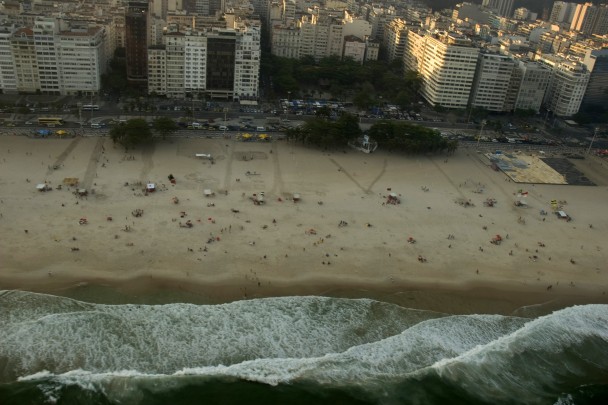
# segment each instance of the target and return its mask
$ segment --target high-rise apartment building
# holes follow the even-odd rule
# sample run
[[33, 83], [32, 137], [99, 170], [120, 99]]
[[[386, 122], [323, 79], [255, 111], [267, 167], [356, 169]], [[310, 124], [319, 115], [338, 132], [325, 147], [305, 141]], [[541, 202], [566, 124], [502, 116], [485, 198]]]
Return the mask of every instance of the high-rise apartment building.
[[235, 68], [233, 98], [240, 100], [257, 100], [259, 97], [259, 74], [261, 59], [261, 26], [258, 24], [250, 24], [237, 29], [238, 40], [236, 41], [235, 56]]
[[100, 77], [105, 71], [109, 58], [106, 45], [106, 31], [104, 27], [87, 23], [63, 22], [52, 17], [36, 17], [33, 28], [16, 28], [12, 25], [0, 27], [0, 88], [5, 92], [39, 93], [57, 95], [90, 95], [97, 94], [101, 88]]
[[130, 1], [126, 9], [125, 24], [126, 65], [127, 69], [127, 77], [129, 81], [144, 83], [147, 79], [148, 70], [147, 65], [148, 31], [148, 3], [144, 1]]
[[58, 63], [59, 59], [58, 50], [56, 45], [57, 35], [59, 30], [58, 23], [54, 18], [37, 18], [33, 29], [36, 53], [37, 64], [38, 64], [40, 91], [44, 94], [60, 94], [60, 73]]
[[550, 69], [542, 64], [534, 61], [518, 59], [512, 73], [506, 100], [505, 98], [506, 111], [525, 110], [540, 111], [546, 91], [551, 79], [552, 74]]
[[580, 107], [584, 95], [586, 91], [590, 76], [590, 72], [583, 63], [570, 61], [563, 58], [550, 55], [540, 58], [540, 62], [550, 67], [552, 74], [550, 83], [545, 94], [544, 103], [547, 109], [551, 110], [555, 115], [567, 117], [576, 114]]
[[591, 72], [588, 85], [582, 101], [582, 105], [599, 105], [604, 106], [608, 105], [608, 49], [602, 49], [600, 50], [589, 50], [585, 56], [584, 62], [585, 64]]
[[560, 1], [554, 1], [552, 9], [549, 18], [549, 22], [560, 23], [565, 23], [569, 24], [571, 23], [576, 9], [577, 3], [568, 2]]
[[[317, 60], [331, 56], [344, 56], [345, 37], [356, 36], [366, 47], [370, 46], [376, 48], [367, 40], [371, 34], [371, 24], [365, 20], [352, 18], [347, 12], [339, 16], [325, 12], [319, 14], [313, 13], [302, 15], [298, 21], [275, 22], [272, 26], [271, 37], [271, 51], [273, 55], [291, 58], [299, 58], [305, 56], [311, 56]], [[376, 53], [366, 49], [364, 60], [372, 60]]]
[[260, 24], [247, 23], [234, 28], [191, 30], [180, 32], [176, 30], [166, 32], [162, 45], [149, 48], [148, 62], [149, 72], [148, 89], [149, 93], [161, 94], [173, 98], [182, 98], [189, 94], [196, 96], [205, 95], [212, 98], [238, 100], [257, 100], [259, 96], [260, 40]]
[[272, 29], [272, 42], [271, 51], [273, 55], [281, 57], [296, 59], [300, 59], [300, 46], [301, 30], [292, 22], [285, 24], [276, 24]]
[[190, 13], [195, 13], [207, 16], [214, 16], [224, 11], [225, 1], [223, 0], [184, 0], [184, 10]]
[[499, 16], [506, 17], [512, 17], [513, 13], [514, 0], [483, 0], [482, 4], [486, 7], [496, 10]]
[[17, 92], [33, 93], [40, 90], [40, 85], [36, 51], [33, 30], [30, 28], [21, 28], [15, 31], [11, 39], [11, 49], [13, 57], [15, 69], [15, 74], [17, 81]]
[[101, 76], [105, 71], [111, 55], [106, 55], [105, 39], [105, 27], [83, 25], [60, 31], [57, 36], [58, 62], [60, 73], [60, 94], [69, 95], [75, 95], [79, 94], [88, 95], [97, 94], [101, 88]]
[[11, 23], [0, 24], [0, 93], [11, 94], [17, 93], [17, 80], [15, 72], [15, 68], [13, 55], [11, 47], [11, 38], [17, 29], [15, 25]]
[[469, 39], [461, 34], [441, 32], [437, 33], [429, 33], [425, 31], [409, 30], [407, 37], [403, 60], [405, 69], [409, 70], [418, 71], [422, 79], [421, 94], [429, 104], [442, 106], [450, 108], [467, 108], [477, 65], [479, 49], [473, 45]]
[[515, 66], [514, 60], [508, 56], [495, 53], [482, 52], [479, 56], [475, 77], [471, 92], [470, 106], [478, 108], [483, 108], [489, 111], [498, 112], [508, 111], [509, 106], [504, 102], [506, 101], [512, 74]]
[[592, 30], [592, 34], [603, 35], [608, 34], [608, 4], [602, 4], [597, 7], [597, 11], [595, 20], [593, 26]]
[[386, 57], [388, 61], [399, 60], [403, 59], [403, 53], [405, 45], [405, 38], [407, 34], [406, 22], [400, 18], [395, 18], [385, 25], [383, 43], [386, 53]]
[[573, 17], [570, 28], [572, 30], [581, 32], [587, 34], [591, 34], [593, 30], [596, 21], [598, 9], [594, 4], [589, 2], [582, 4], [577, 4], [574, 12]]

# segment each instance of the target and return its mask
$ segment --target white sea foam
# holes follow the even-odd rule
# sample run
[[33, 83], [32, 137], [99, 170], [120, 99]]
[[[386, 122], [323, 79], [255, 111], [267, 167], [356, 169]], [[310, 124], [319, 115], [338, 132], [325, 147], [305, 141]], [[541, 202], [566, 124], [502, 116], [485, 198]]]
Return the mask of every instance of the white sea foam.
[[127, 369], [134, 369], [146, 373], [171, 373], [186, 367], [194, 367], [238, 364], [249, 360], [275, 358], [310, 358], [343, 351], [353, 346], [376, 341], [397, 334], [420, 321], [441, 315], [436, 313], [409, 310], [394, 305], [368, 300], [351, 300], [316, 297], [278, 298], [235, 302], [230, 304], [201, 306], [186, 304], [175, 304], [159, 306], [133, 305], [114, 306], [82, 303], [63, 298], [27, 293], [15, 293], [0, 296], [4, 310], [0, 315], [0, 321], [5, 326], [0, 331], [0, 358], [9, 365], [9, 370], [22, 375], [45, 369], [60, 373], [79, 368], [97, 372]]
[[521, 392], [521, 400], [530, 403], [547, 400], [545, 396], [552, 385], [564, 389], [562, 385], [566, 380], [570, 384], [605, 381], [608, 376], [608, 305], [587, 305], [567, 308], [528, 322], [520, 329], [485, 345], [480, 345], [456, 357], [444, 359], [436, 363], [433, 367], [441, 377], [454, 381], [465, 387], [475, 388], [476, 392], [486, 400], [491, 399], [498, 401], [513, 392]]
[[[274, 385], [286, 382], [310, 382], [335, 386], [364, 386], [366, 390], [384, 389], [392, 383], [396, 386], [411, 378], [419, 379], [434, 375], [474, 393], [482, 400], [494, 402], [517, 395], [533, 404], [538, 397], [546, 401], [547, 392], [560, 394], [565, 376], [573, 380], [588, 378], [588, 372], [608, 373], [608, 305], [594, 305], [569, 308], [535, 320], [494, 315], [447, 316], [423, 311], [413, 311], [375, 301], [308, 297], [290, 297], [254, 300], [214, 306], [178, 304], [159, 306], [114, 306], [87, 304], [61, 298], [56, 308], [30, 310], [36, 317], [26, 318], [18, 314], [0, 313], [0, 321], [10, 320], [0, 332], [0, 365], [5, 364], [4, 370], [29, 375], [21, 381], [38, 381], [42, 384], [76, 384], [86, 389], [106, 390], [123, 402], [138, 396], [143, 388], [152, 392], [202, 378], [231, 377]], [[43, 302], [52, 307], [52, 299], [42, 298]], [[21, 296], [17, 302], [29, 302]]]

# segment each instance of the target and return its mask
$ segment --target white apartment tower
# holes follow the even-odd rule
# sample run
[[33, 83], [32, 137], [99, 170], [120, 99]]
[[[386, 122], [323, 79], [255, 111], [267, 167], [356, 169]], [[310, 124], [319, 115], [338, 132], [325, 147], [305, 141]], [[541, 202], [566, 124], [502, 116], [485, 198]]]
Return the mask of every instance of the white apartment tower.
[[66, 30], [60, 31], [58, 35], [58, 61], [60, 76], [60, 93], [66, 95], [84, 94], [88, 95], [97, 94], [101, 87], [101, 76], [105, 71], [109, 58], [106, 54], [106, 48], [104, 43], [105, 31], [102, 26], [85, 27], [76, 27]]
[[282, 25], [284, 24], [279, 24], [275, 25], [272, 30], [272, 40], [271, 51], [273, 55], [287, 58], [300, 59], [300, 46], [301, 30], [296, 27], [293, 23]]
[[15, 72], [15, 68], [13, 55], [11, 47], [11, 38], [13, 34], [17, 29], [15, 25], [11, 24], [0, 25], [0, 92], [7, 94], [12, 94], [17, 93], [17, 80]]
[[550, 67], [552, 74], [550, 82], [545, 95], [544, 103], [547, 109], [551, 110], [555, 115], [565, 117], [572, 116], [578, 112], [590, 78], [590, 72], [587, 67], [583, 63], [566, 60], [561, 58], [548, 55], [540, 60], [540, 61]]
[[186, 93], [191, 93], [195, 95], [205, 90], [206, 86], [207, 56], [207, 38], [204, 32], [193, 31], [188, 33], [184, 38], [185, 42], [184, 51], [184, 85]]
[[509, 93], [506, 99], [507, 111], [522, 110], [532, 110], [538, 113], [542, 105], [546, 91], [551, 79], [551, 70], [539, 62], [527, 60], [517, 60], [511, 79], [509, 87]]
[[[4, 75], [6, 61], [13, 61], [15, 83], [7, 83], [2, 87], [9, 91], [31, 93], [35, 92], [57, 95], [97, 94], [101, 88], [100, 77], [105, 71], [109, 58], [107, 53], [105, 28], [87, 23], [70, 24], [48, 17], [37, 17], [32, 28], [22, 28], [15, 30], [9, 38], [11, 55], [2, 58], [0, 74]], [[0, 38], [0, 52], [8, 51], [5, 32]]]
[[166, 56], [166, 69], [167, 75], [165, 79], [166, 83], [166, 96], [172, 98], [183, 98], [185, 94], [184, 84], [185, 80], [184, 68], [185, 42], [185, 35], [180, 32], [171, 32], [165, 36]]
[[154, 94], [163, 95], [167, 94], [166, 77], [167, 77], [166, 64], [166, 47], [163, 45], [155, 45], [148, 48], [148, 94]]
[[366, 52], [366, 44], [364, 40], [362, 40], [355, 36], [345, 36], [343, 56], [346, 58], [350, 58], [353, 60], [362, 64], [365, 60]]
[[212, 28], [200, 30], [189, 30], [183, 33], [174, 28], [164, 36], [162, 45], [149, 47], [148, 60], [148, 92], [163, 95], [172, 98], [183, 98], [188, 94], [195, 97], [206, 95], [215, 98], [238, 100], [257, 100], [259, 96], [260, 42], [260, 24], [237, 23], [235, 28]]
[[404, 53], [404, 67], [408, 70], [418, 71], [422, 78], [421, 94], [429, 104], [443, 106], [449, 108], [466, 108], [468, 104], [477, 64], [479, 49], [473, 46], [470, 40], [461, 34], [441, 32], [432, 34], [428, 32], [409, 30]]
[[383, 44], [386, 50], [386, 56], [388, 61], [399, 60], [403, 59], [403, 53], [405, 45], [405, 40], [407, 33], [406, 22], [400, 18], [395, 18], [385, 25]]
[[482, 108], [495, 112], [500, 112], [507, 111], [508, 106], [505, 102], [507, 99], [511, 78], [515, 64], [512, 58], [508, 56], [494, 53], [480, 53], [477, 68], [477, 70], [472, 88], [470, 105], [473, 107]]
[[29, 28], [21, 28], [16, 30], [10, 40], [11, 44], [11, 48], [15, 69], [15, 75], [17, 82], [17, 92], [33, 93], [40, 89], [40, 84], [38, 74], [38, 69], [34, 37], [33, 31]]
[[58, 49], [56, 42], [57, 36], [59, 29], [58, 24], [60, 23], [53, 18], [40, 17], [37, 18], [33, 29], [39, 78], [40, 91], [44, 94], [61, 94]]
[[240, 101], [245, 100], [257, 100], [259, 96], [259, 77], [261, 54], [261, 25], [248, 24], [235, 28], [240, 34], [236, 42], [235, 55], [234, 89], [233, 98]]

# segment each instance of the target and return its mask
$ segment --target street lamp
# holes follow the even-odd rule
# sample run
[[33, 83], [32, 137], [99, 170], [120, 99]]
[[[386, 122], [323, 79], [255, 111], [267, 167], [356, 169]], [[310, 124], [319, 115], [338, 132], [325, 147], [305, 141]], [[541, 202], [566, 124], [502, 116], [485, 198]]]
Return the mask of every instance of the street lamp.
[[549, 109], [547, 109], [546, 116], [545, 115], [545, 120], [544, 125], [546, 129], [547, 126], [548, 119], [550, 112], [551, 114], [551, 110]]
[[79, 117], [79, 120], [81, 131], [83, 127], [82, 116], [82, 103], [80, 102], [78, 102], [77, 105]]
[[587, 155], [588, 153], [589, 155], [592, 148], [592, 146], [596, 138], [597, 133], [599, 129], [598, 127], [595, 127], [593, 136], [587, 151]]
[[481, 123], [480, 131], [478, 137], [477, 145], [477, 149], [479, 149], [479, 145], [481, 138], [484, 126], [486, 124], [486, 120], [482, 120]]

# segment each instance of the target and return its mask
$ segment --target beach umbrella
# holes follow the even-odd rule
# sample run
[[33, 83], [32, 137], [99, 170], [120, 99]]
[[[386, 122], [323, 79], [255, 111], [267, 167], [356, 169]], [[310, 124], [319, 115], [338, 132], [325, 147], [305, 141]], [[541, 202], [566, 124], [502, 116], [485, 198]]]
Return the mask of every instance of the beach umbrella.
[[60, 136], [66, 135], [67, 133], [67, 131], [63, 130], [60, 130], [56, 131], [56, 134]]

